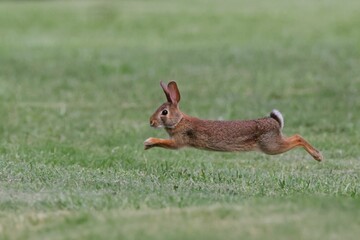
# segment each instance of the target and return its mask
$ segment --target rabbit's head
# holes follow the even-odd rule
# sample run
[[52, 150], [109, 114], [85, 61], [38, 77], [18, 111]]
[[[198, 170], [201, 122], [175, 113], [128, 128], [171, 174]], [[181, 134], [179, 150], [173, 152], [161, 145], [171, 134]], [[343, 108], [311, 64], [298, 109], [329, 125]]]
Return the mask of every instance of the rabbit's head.
[[183, 117], [182, 112], [178, 109], [178, 104], [180, 100], [180, 93], [178, 89], [177, 85], [175, 81], [171, 81], [167, 85], [162, 82], [160, 84], [166, 96], [167, 101], [158, 108], [150, 118], [150, 126], [157, 128], [161, 127], [170, 128], [175, 128], [178, 123], [180, 122]]

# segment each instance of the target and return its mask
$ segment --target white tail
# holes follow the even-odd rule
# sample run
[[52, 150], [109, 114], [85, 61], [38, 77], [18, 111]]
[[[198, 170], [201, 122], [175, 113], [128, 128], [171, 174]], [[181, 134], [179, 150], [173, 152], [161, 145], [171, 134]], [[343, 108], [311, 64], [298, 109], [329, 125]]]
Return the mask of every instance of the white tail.
[[279, 110], [274, 109], [270, 114], [270, 118], [271, 117], [278, 121], [280, 125], [280, 128], [283, 129], [284, 125], [284, 119], [282, 115]]

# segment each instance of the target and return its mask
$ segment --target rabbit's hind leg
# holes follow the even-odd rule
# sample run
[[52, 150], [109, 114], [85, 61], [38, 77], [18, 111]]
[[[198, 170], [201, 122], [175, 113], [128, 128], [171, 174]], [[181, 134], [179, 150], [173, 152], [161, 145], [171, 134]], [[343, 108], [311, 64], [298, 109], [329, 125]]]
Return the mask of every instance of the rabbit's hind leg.
[[266, 138], [262, 140], [259, 144], [259, 147], [261, 151], [267, 154], [275, 155], [276, 154], [280, 154], [288, 151], [294, 148], [299, 147], [303, 147], [314, 159], [318, 161], [322, 161], [323, 157], [320, 152], [316, 149], [302, 137], [297, 134], [290, 137], [286, 137], [279, 135], [277, 136], [273, 136], [271, 140], [271, 138]]

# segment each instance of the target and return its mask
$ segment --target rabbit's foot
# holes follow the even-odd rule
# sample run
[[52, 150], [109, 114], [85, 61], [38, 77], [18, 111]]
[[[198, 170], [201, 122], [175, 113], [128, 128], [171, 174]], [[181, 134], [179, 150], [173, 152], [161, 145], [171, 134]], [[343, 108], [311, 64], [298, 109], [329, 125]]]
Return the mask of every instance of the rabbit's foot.
[[323, 160], [323, 157], [321, 153], [316, 149], [314, 149], [311, 153], [312, 157], [317, 161], [319, 161], [319, 162]]
[[151, 138], [146, 139], [144, 142], [144, 149], [147, 150], [153, 147], [155, 147], [156, 142], [155, 138], [149, 137]]

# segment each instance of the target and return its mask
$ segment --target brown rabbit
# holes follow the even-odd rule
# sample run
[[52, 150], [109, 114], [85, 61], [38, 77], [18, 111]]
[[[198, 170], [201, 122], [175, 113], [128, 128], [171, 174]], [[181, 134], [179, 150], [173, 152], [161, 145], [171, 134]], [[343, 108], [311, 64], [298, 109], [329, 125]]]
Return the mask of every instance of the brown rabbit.
[[273, 110], [268, 117], [252, 120], [223, 121], [211, 120], [203, 120], [189, 116], [180, 111], [179, 107], [180, 95], [176, 82], [172, 81], [167, 85], [160, 81], [160, 84], [168, 101], [160, 106], [150, 118], [150, 126], [155, 128], [164, 127], [171, 139], [148, 138], [144, 143], [145, 150], [155, 147], [159, 147], [171, 149], [177, 149], [183, 147], [191, 147], [208, 150], [217, 151], [247, 151], [258, 150], [267, 154], [273, 155], [283, 153], [296, 147], [303, 147], [316, 161], [321, 161], [323, 158], [320, 152], [299, 135], [288, 137], [283, 136], [281, 132], [284, 122], [282, 114], [278, 110]]

